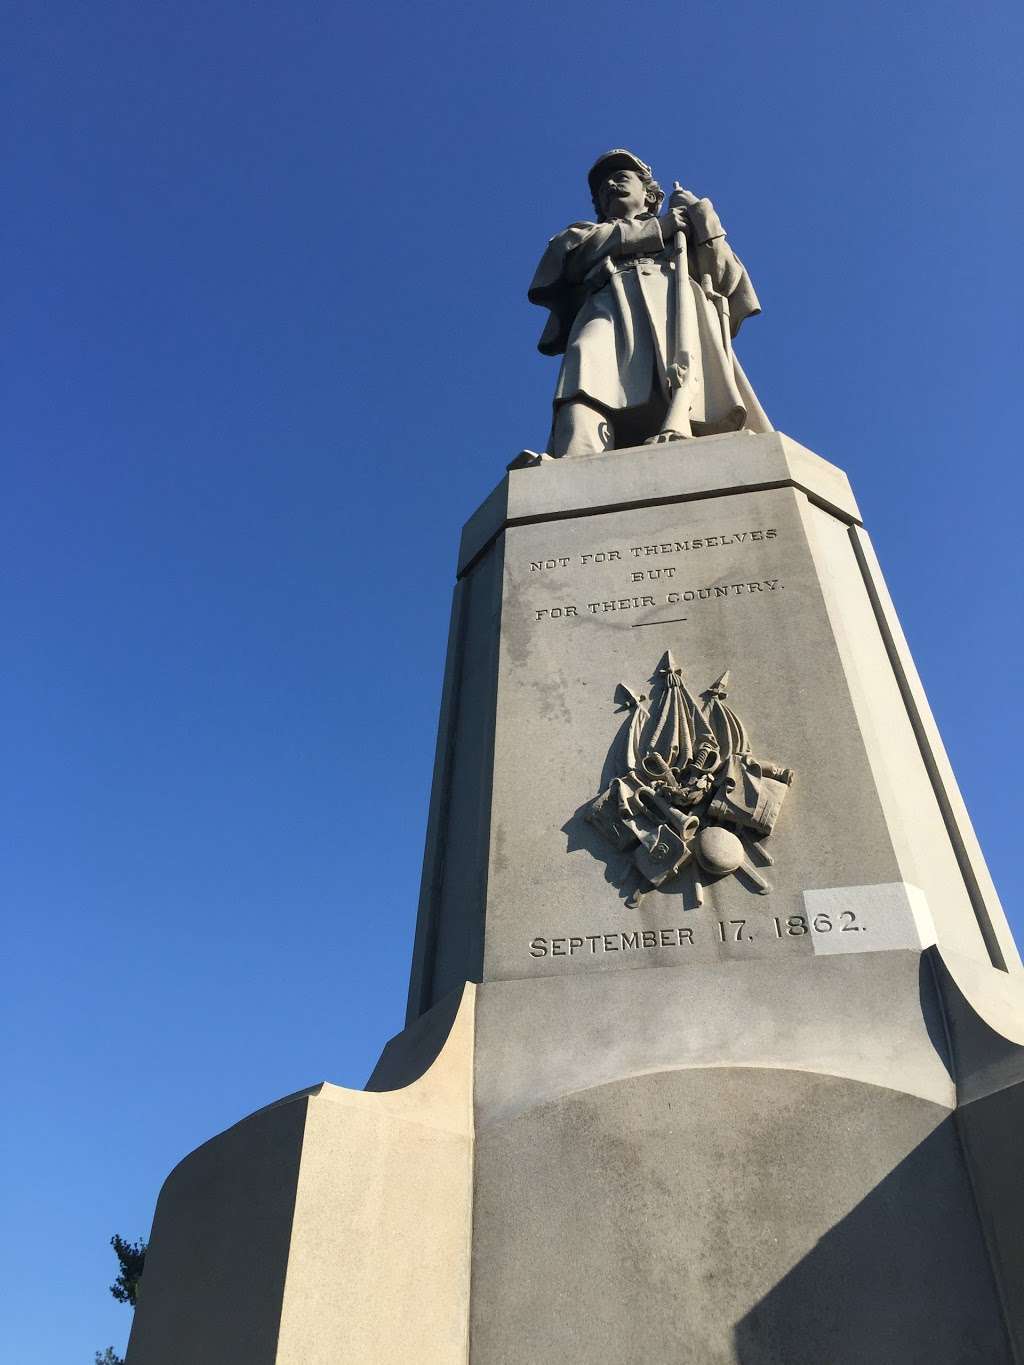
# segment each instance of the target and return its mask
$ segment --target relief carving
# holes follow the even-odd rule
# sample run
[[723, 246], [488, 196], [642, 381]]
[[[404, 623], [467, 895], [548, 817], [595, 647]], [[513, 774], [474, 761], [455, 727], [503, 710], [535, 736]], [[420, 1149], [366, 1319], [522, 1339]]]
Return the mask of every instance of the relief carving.
[[704, 882], [732, 874], [739, 875], [762, 895], [771, 891], [754, 860], [766, 867], [774, 862], [761, 843], [773, 830], [794, 775], [793, 770], [754, 756], [743, 723], [727, 703], [729, 672], [724, 673], [696, 700], [691, 694], [669, 650], [658, 668], [651, 697], [621, 685], [616, 696], [631, 713], [620, 761], [621, 772], [587, 809], [585, 817], [616, 850], [631, 855], [629, 875], [636, 883], [625, 904], [636, 909], [645, 894], [687, 870], [693, 881], [698, 904], [703, 903]]

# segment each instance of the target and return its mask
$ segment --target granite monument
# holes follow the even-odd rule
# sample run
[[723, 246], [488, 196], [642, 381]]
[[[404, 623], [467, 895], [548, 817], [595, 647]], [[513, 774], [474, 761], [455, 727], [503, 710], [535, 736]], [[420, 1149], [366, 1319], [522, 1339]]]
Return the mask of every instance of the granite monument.
[[677, 188], [666, 211], [651, 168], [619, 148], [598, 159], [588, 178], [597, 216], [553, 237], [529, 293], [551, 313], [541, 348], [562, 358], [548, 452], [520, 457], [466, 524], [459, 551], [406, 1024], [359, 1093], [324, 1083], [269, 1104], [183, 1159], [160, 1192], [128, 1365], [594, 1365], [968, 1365], [1006, 1365], [1024, 1358], [1024, 1195], [1017, 1156], [1024, 1111], [1024, 974], [845, 473], [769, 425], [731, 346], [758, 299], [709, 202]]

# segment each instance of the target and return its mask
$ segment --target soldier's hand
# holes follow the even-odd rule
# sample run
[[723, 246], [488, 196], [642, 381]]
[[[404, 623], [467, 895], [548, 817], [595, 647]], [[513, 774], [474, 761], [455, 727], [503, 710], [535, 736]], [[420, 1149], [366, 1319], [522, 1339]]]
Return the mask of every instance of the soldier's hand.
[[669, 208], [660, 219], [663, 237], [667, 241], [681, 232], [689, 237], [691, 227], [685, 207], [678, 206]]
[[681, 186], [680, 182], [676, 181], [669, 197], [669, 206], [673, 208], [684, 208], [691, 207], [700, 202], [699, 198], [690, 191]]

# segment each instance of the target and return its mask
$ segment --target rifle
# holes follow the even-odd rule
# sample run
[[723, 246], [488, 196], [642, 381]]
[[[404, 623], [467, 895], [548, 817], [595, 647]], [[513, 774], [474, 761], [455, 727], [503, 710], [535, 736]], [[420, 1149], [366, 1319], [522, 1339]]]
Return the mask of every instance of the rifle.
[[[692, 378], [691, 342], [687, 323], [689, 312], [684, 291], [690, 288], [686, 236], [684, 230], [676, 233], [674, 255], [675, 286], [672, 291], [674, 306], [673, 359], [667, 368], [670, 402], [662, 430], [646, 443], [660, 443], [693, 437], [690, 421]], [[687, 207], [687, 193], [677, 180], [669, 200], [670, 207]]]

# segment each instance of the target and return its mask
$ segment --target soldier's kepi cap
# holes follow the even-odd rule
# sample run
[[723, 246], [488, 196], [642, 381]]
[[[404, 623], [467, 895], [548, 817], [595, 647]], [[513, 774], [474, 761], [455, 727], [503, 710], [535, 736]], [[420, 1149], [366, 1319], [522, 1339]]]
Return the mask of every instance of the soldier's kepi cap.
[[611, 170], [625, 168], [633, 170], [645, 181], [653, 179], [652, 168], [625, 148], [615, 148], [604, 153], [595, 162], [588, 173], [588, 182], [592, 196], [596, 196], [598, 182], [603, 174]]

